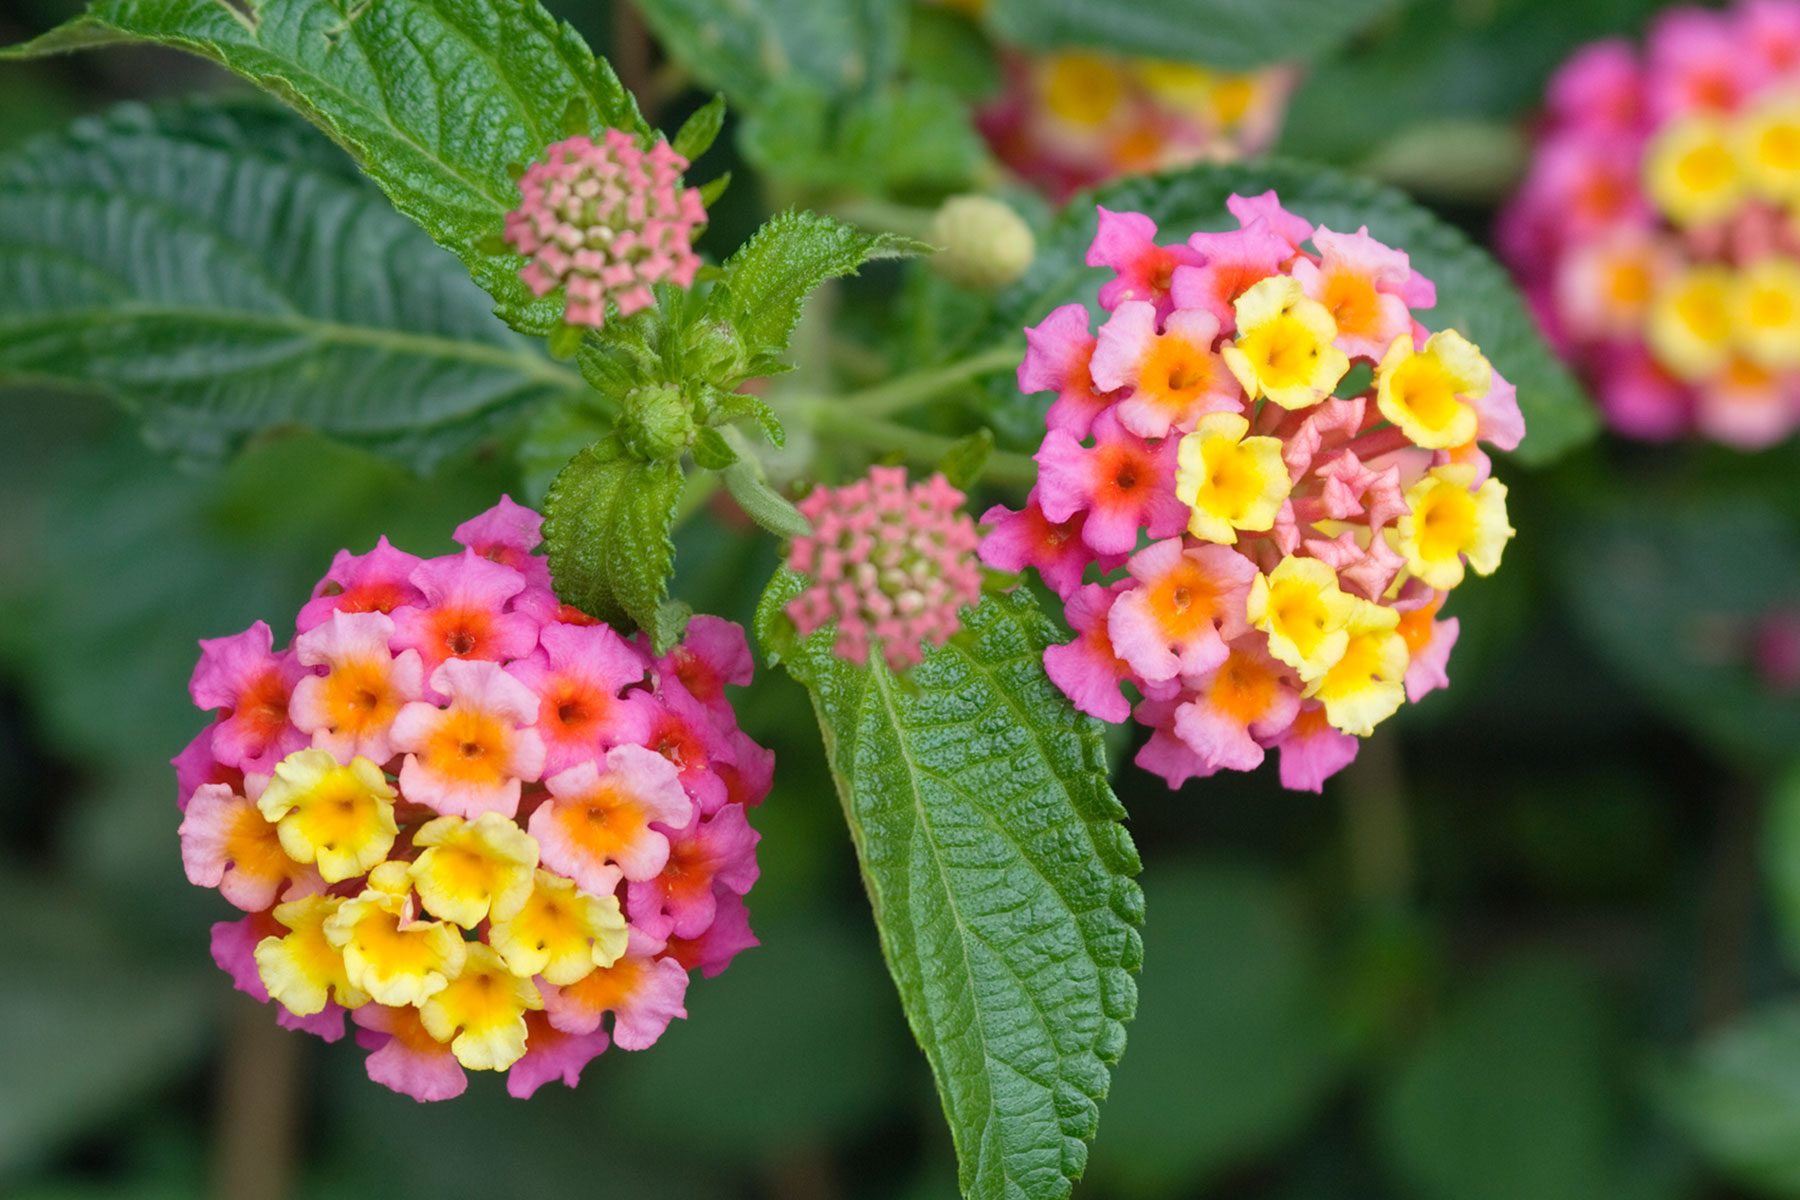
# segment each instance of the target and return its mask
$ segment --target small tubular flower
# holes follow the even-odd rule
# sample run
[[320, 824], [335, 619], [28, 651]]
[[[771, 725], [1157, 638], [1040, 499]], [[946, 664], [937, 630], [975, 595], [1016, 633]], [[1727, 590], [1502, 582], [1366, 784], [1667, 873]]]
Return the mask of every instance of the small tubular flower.
[[[1047, 418], [1035, 485], [1022, 511], [990, 510], [981, 558], [1001, 570], [1035, 568], [1061, 599], [1073, 639], [1044, 651], [1045, 673], [1078, 710], [1114, 723], [1132, 719], [1150, 731], [1135, 761], [1174, 787], [1227, 770], [1252, 770], [1277, 749], [1283, 786], [1313, 791], [1354, 758], [1360, 739], [1404, 703], [1448, 684], [1447, 662], [1460, 626], [1437, 615], [1467, 568], [1492, 572], [1512, 531], [1486, 449], [1514, 449], [1526, 435], [1516, 391], [1460, 333], [1428, 329], [1418, 312], [1435, 304], [1436, 289], [1403, 252], [1368, 235], [1316, 228], [1270, 193], [1226, 200], [1238, 230], [1194, 232], [1164, 298], [1138, 298], [1133, 281], [1115, 290], [1092, 355], [1062, 354], [1053, 382], [1036, 368], [1020, 373], [1025, 390], [1092, 391], [1080, 424]], [[1153, 225], [1102, 212], [1096, 255], [1124, 262], [1115, 244], [1152, 245]], [[1169, 401], [1195, 364], [1218, 360], [1238, 387]], [[1741, 402], [1717, 419], [1750, 422], [1763, 412], [1748, 368]], [[1070, 338], [1087, 330], [1085, 312], [1056, 316]], [[1783, 313], [1773, 299], [1764, 306], [1771, 327]], [[1085, 367], [1092, 389], [1070, 374]]]
[[1679, 6], [1653, 22], [1642, 51], [1619, 39], [1579, 51], [1551, 83], [1551, 111], [1528, 179], [1501, 218], [1501, 247], [1551, 338], [1588, 383], [1611, 427], [1630, 437], [1663, 440], [1695, 433], [1747, 451], [1778, 443], [1800, 425], [1800, 59], [1793, 51], [1800, 28], [1800, 1], [1739, 0], [1721, 12]]
[[878, 646], [890, 669], [899, 671], [923, 659], [922, 644], [941, 646], [961, 625], [960, 609], [979, 601], [980, 579], [974, 553], [978, 539], [973, 521], [959, 509], [964, 497], [940, 475], [908, 488], [903, 468], [875, 467], [867, 479], [839, 488], [818, 488], [798, 505], [813, 526], [812, 534], [794, 539], [789, 551], [789, 567], [808, 579], [808, 586], [786, 609], [802, 636], [831, 623], [836, 626], [835, 652], [856, 664], [866, 662], [871, 648]]
[[1207, 415], [1179, 442], [1176, 487], [1177, 497], [1192, 509], [1187, 532], [1206, 541], [1235, 544], [1239, 530], [1258, 532], [1270, 530], [1291, 486], [1281, 441], [1270, 436], [1246, 437], [1250, 422], [1234, 412]]
[[365, 873], [386, 858], [398, 834], [394, 811], [395, 792], [378, 765], [360, 756], [343, 766], [325, 750], [300, 750], [283, 759], [257, 802], [263, 818], [275, 825], [282, 849], [297, 863], [314, 863], [325, 882], [336, 883]]
[[554, 1078], [572, 1084], [609, 1044], [645, 1049], [683, 1009], [690, 972], [710, 978], [756, 942], [743, 897], [759, 875], [748, 813], [771, 788], [775, 757], [739, 729], [730, 690], [750, 682], [755, 663], [741, 628], [717, 617], [694, 616], [681, 640], [663, 654], [558, 601], [548, 586], [537, 513], [506, 500], [456, 528], [460, 552], [422, 561], [381, 541], [366, 555], [339, 554], [303, 611], [292, 648], [276, 650], [268, 625], [203, 644], [194, 698], [217, 713], [175, 758], [183, 867], [193, 884], [215, 889], [243, 915], [212, 927], [212, 957], [237, 990], [274, 1007], [279, 1025], [338, 1042], [350, 1016], [371, 1080], [422, 1101], [460, 1096], [470, 1070], [507, 1070], [507, 1092], [523, 1099]]
[[560, 289], [564, 292], [564, 320], [572, 326], [603, 326], [609, 303], [624, 317], [655, 303], [651, 285], [664, 282], [690, 288], [701, 263], [690, 245], [706, 216], [699, 192], [679, 183], [688, 162], [661, 140], [647, 153], [624, 131], [609, 128], [598, 142], [578, 135], [553, 144], [520, 177], [521, 204], [505, 218], [505, 238], [518, 252], [532, 260], [519, 275], [539, 297]]

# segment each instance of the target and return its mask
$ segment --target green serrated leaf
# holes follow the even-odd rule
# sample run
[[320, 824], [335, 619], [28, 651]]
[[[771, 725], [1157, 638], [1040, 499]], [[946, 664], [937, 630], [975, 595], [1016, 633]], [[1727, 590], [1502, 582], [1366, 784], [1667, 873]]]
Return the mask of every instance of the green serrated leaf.
[[459, 258], [497, 302], [500, 315], [522, 331], [545, 334], [559, 316], [557, 297], [535, 298], [517, 276], [517, 263], [485, 256], [474, 250], [477, 239], [496, 231], [520, 197], [507, 163], [530, 160], [558, 138], [571, 97], [577, 97], [606, 125], [642, 135], [648, 131], [632, 97], [573, 29], [532, 0], [365, 0], [347, 8], [342, 0], [265, 0], [247, 9], [219, 0], [96, 0], [83, 15], [28, 43], [0, 52], [2, 57], [28, 57], [129, 42], [147, 42], [188, 51], [220, 64], [295, 107], [344, 147], [398, 207]]
[[[699, 195], [703, 206], [709, 210], [724, 195], [732, 180], [732, 173], [727, 171], [699, 187]], [[718, 268], [710, 265], [702, 267], [701, 272], [696, 275], [696, 283], [723, 277]]]
[[756, 421], [771, 445], [778, 449], [785, 447], [785, 429], [773, 408], [758, 397], [739, 392], [716, 393], [708, 418], [709, 424], [722, 425], [747, 419]]
[[1075, 712], [1044, 674], [1041, 654], [1056, 632], [1026, 591], [988, 598], [968, 614], [965, 632], [927, 656], [903, 684], [876, 657], [868, 667], [855, 667], [831, 653], [829, 629], [800, 642], [783, 641], [784, 605], [800, 590], [799, 578], [785, 571], [774, 579], [758, 611], [759, 640], [786, 645], [785, 666], [811, 691], [888, 962], [910, 1024], [932, 1067], [958, 1153], [960, 1185], [967, 1196], [1065, 1198], [1082, 1172], [1112, 1064], [1124, 1050], [1124, 1024], [1135, 1010], [1143, 895], [1131, 878], [1140, 865], [1107, 780], [1100, 725]]
[[581, 380], [493, 318], [489, 300], [452, 260], [394, 211], [329, 142], [296, 118], [261, 99], [242, 98], [146, 108], [132, 104], [29, 142], [0, 163], [0, 379], [104, 392], [137, 411], [152, 442], [190, 460], [217, 460], [265, 429], [300, 425], [378, 451], [423, 471], [472, 446], [549, 398], [581, 390]]
[[691, 451], [695, 464], [709, 470], [724, 470], [739, 461], [738, 454], [716, 428], [700, 428], [695, 435]]
[[712, 146], [723, 126], [726, 110], [725, 96], [721, 93], [713, 96], [711, 100], [687, 118], [672, 141], [672, 149], [690, 163], [698, 159]]
[[890, 0], [841, 0], [823, 5], [815, 0], [759, 0], [754, 5], [733, 0], [639, 0], [637, 7], [661, 44], [707, 86], [720, 89], [739, 107], [759, 106], [770, 86], [786, 78], [801, 77], [815, 80], [836, 93], [851, 93], [890, 76], [904, 41], [905, 7]]
[[924, 253], [930, 248], [919, 241], [892, 234], [867, 232], [818, 213], [791, 210], [773, 217], [725, 263], [726, 280], [713, 291], [711, 309], [736, 327], [749, 355], [780, 354], [786, 347], [807, 295], [827, 279], [854, 274], [865, 262]]
[[[1414, 266], [1437, 283], [1438, 304], [1418, 312], [1419, 320], [1433, 330], [1455, 327], [1476, 342], [1506, 378], [1516, 385], [1528, 435], [1512, 457], [1531, 465], [1547, 463], [1592, 438], [1600, 428], [1595, 409], [1576, 379], [1550, 349], [1505, 271], [1466, 235], [1395, 190], [1334, 169], [1281, 159], [1233, 164], [1205, 164], [1161, 175], [1127, 180], [1075, 200], [1041, 238], [1031, 270], [1000, 297], [982, 344], [992, 343], [1038, 321], [1055, 306], [1075, 300], [1093, 304], [1106, 272], [1086, 266], [1085, 253], [1094, 233], [1096, 203], [1111, 210], [1144, 212], [1158, 224], [1163, 240], [1180, 239], [1195, 231], [1237, 228], [1224, 203], [1230, 193], [1255, 194], [1274, 188], [1287, 208], [1313, 222], [1337, 230], [1354, 230], [1366, 224], [1373, 236], [1409, 254]], [[991, 389], [991, 415], [1004, 444], [1033, 444], [1042, 436], [1043, 397], [1024, 397], [1002, 380]]]
[[677, 626], [665, 604], [674, 555], [670, 534], [684, 479], [678, 462], [644, 462], [627, 454], [617, 436], [611, 436], [577, 454], [558, 475], [546, 495], [543, 534], [556, 591], [564, 601], [610, 624], [651, 630], [659, 654], [667, 647], [669, 630]]
[[1119, 4], [1109, 0], [992, 0], [988, 18], [1008, 43], [1039, 48], [1107, 49], [1126, 54], [1192, 62], [1223, 69], [1247, 69], [1279, 63], [1307, 62], [1338, 46], [1392, 8], [1397, 0], [1163, 0], [1155, 4]]

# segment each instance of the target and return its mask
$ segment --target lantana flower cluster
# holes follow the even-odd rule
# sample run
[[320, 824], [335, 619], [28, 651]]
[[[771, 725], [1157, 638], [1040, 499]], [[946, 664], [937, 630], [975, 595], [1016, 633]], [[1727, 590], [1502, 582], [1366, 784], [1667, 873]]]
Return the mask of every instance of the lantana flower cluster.
[[667, 656], [557, 601], [539, 545], [540, 516], [505, 499], [455, 531], [461, 552], [423, 560], [380, 540], [368, 554], [340, 553], [298, 616], [292, 645], [277, 651], [269, 624], [203, 643], [190, 692], [216, 718], [177, 758], [181, 855], [190, 882], [217, 890], [246, 915], [212, 927], [212, 955], [243, 993], [278, 1006], [279, 1023], [336, 1041], [353, 1025], [372, 1079], [422, 1101], [461, 1094], [468, 1070], [506, 1070], [508, 1091], [522, 1099], [553, 1078], [574, 1086], [585, 1064], [608, 1047], [647, 1049], [683, 1009], [690, 970], [713, 976], [754, 941], [743, 898], [757, 878], [756, 840], [745, 813], [768, 793], [774, 758], [739, 729], [724, 688], [749, 683], [753, 662], [740, 627], [701, 615]]
[[1529, 177], [1502, 221], [1502, 249], [1524, 282], [1548, 331], [1583, 370], [1613, 428], [1628, 435], [1662, 440], [1694, 431], [1746, 450], [1778, 442], [1800, 424], [1800, 4], [1790, 0], [1746, 0], [1727, 12], [1678, 7], [1658, 18], [1641, 53], [1623, 39], [1595, 43], [1574, 56], [1552, 80], [1544, 128]]
[[785, 609], [802, 637], [828, 624], [835, 624], [834, 652], [857, 665], [865, 663], [872, 647], [878, 648], [888, 666], [897, 673], [922, 660], [924, 643], [940, 647], [961, 627], [960, 609], [979, 602], [981, 579], [974, 553], [979, 539], [973, 520], [960, 509], [965, 497], [939, 473], [909, 488], [903, 467], [874, 467], [867, 478], [839, 488], [817, 488], [798, 505], [813, 526], [812, 534], [794, 539], [789, 548], [788, 566], [808, 579], [808, 586]]
[[1019, 175], [1055, 199], [1116, 177], [1209, 161], [1229, 161], [1263, 150], [1277, 133], [1295, 77], [1291, 68], [1275, 67], [1249, 73], [1224, 73], [1188, 63], [1116, 57], [1087, 50], [1036, 55], [1010, 51], [1003, 56], [1005, 90], [978, 112], [978, 125], [997, 157]]
[[1136, 760], [1173, 786], [1223, 770], [1253, 770], [1275, 748], [1284, 786], [1313, 790], [1353, 759], [1363, 737], [1405, 703], [1447, 684], [1446, 664], [1459, 624], [1439, 611], [1468, 571], [1493, 572], [1510, 537], [1504, 489], [1478, 443], [1511, 450], [1525, 433], [1514, 390], [1460, 332], [1427, 330], [1413, 314], [1436, 303], [1435, 287], [1398, 251], [1360, 231], [1334, 232], [1284, 210], [1272, 192], [1228, 200], [1241, 228], [1162, 245], [1148, 216], [1101, 210], [1087, 262], [1113, 270], [1097, 297], [1106, 317], [1094, 332], [1086, 305], [1063, 305], [1032, 330], [1018, 379], [1024, 393], [1053, 392], [1035, 486], [1022, 510], [990, 509], [980, 557], [998, 570], [1034, 569], [1063, 602], [1075, 639], [1045, 652], [1046, 671], [1079, 709], [1114, 724], [1133, 718], [1153, 731]]
[[535, 295], [542, 296], [561, 288], [565, 298], [564, 322], [573, 326], [602, 327], [609, 302], [625, 317], [654, 303], [651, 286], [662, 281], [689, 288], [701, 264], [691, 244], [707, 217], [699, 192], [680, 183], [689, 162], [660, 139], [647, 153], [625, 132], [608, 128], [599, 142], [578, 135], [548, 146], [544, 158], [528, 167], [520, 179], [521, 205], [505, 217], [504, 238], [531, 261], [519, 274]]

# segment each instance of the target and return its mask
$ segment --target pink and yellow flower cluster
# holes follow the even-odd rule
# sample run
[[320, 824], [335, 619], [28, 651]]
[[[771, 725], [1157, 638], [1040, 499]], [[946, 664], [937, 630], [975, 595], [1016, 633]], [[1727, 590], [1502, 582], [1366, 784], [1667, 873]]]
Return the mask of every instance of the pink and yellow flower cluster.
[[1800, 4], [1792, 0], [1744, 0], [1728, 12], [1677, 7], [1659, 18], [1642, 53], [1620, 39], [1593, 44], [1568, 61], [1552, 82], [1544, 128], [1529, 177], [1501, 222], [1502, 249], [1527, 288], [1549, 333], [1583, 370], [1613, 428], [1629, 435], [1660, 440], [1695, 432], [1747, 450], [1782, 440], [1800, 423]]
[[1355, 756], [1359, 738], [1411, 700], [1441, 686], [1459, 624], [1438, 614], [1467, 571], [1493, 572], [1511, 535], [1503, 487], [1479, 443], [1511, 450], [1525, 434], [1514, 390], [1460, 332], [1427, 330], [1413, 314], [1436, 303], [1435, 289], [1403, 253], [1359, 232], [1332, 232], [1284, 210], [1273, 192], [1228, 200], [1241, 228], [1160, 245], [1149, 217], [1102, 210], [1087, 262], [1113, 271], [1097, 297], [1107, 317], [1094, 332], [1084, 304], [1064, 305], [1031, 330], [1018, 381], [1024, 393], [1052, 392], [1036, 484], [1022, 510], [990, 509], [980, 557], [992, 567], [1016, 572], [1030, 565], [1063, 600], [1075, 640], [1045, 652], [1047, 673], [1081, 710], [1115, 724], [1133, 716], [1154, 731], [1136, 760], [1174, 786], [1227, 769], [1251, 770], [1276, 748], [1284, 786], [1314, 790]]
[[774, 757], [740, 731], [724, 689], [750, 682], [753, 662], [741, 629], [716, 617], [695, 617], [680, 645], [664, 656], [557, 601], [539, 545], [540, 516], [507, 500], [455, 530], [461, 552], [422, 560], [381, 541], [367, 555], [340, 553], [298, 616], [293, 644], [277, 652], [267, 623], [203, 644], [191, 695], [217, 717], [177, 758], [181, 856], [191, 883], [216, 889], [245, 916], [213, 926], [213, 956], [242, 992], [279, 1006], [279, 1022], [337, 1041], [353, 1023], [373, 1080], [423, 1101], [462, 1093], [468, 1070], [506, 1070], [508, 1091], [522, 1098], [557, 1077], [573, 1087], [585, 1065], [611, 1043], [628, 1050], [648, 1048], [683, 1009], [691, 969], [711, 977], [754, 942], [743, 898], [757, 878], [756, 835], [745, 815], [769, 790]]
[[1016, 52], [1005, 54], [1005, 90], [978, 113], [978, 125], [995, 154], [1012, 170], [1055, 199], [1116, 177], [1209, 161], [1228, 161], [1261, 151], [1275, 138], [1294, 80], [1294, 71], [1281, 66], [1250, 73], [1225, 73], [1187, 63], [1115, 57], [1087, 50], [1033, 56]]
[[681, 185], [680, 176], [690, 164], [661, 140], [645, 153], [628, 133], [609, 128], [600, 141], [575, 136], [547, 147], [544, 159], [529, 166], [520, 179], [521, 205], [505, 218], [505, 240], [531, 261], [519, 274], [536, 296], [564, 289], [566, 323], [576, 326], [601, 327], [610, 301], [623, 317], [653, 304], [652, 285], [663, 282], [690, 287], [701, 264], [691, 244], [706, 216], [699, 192]]

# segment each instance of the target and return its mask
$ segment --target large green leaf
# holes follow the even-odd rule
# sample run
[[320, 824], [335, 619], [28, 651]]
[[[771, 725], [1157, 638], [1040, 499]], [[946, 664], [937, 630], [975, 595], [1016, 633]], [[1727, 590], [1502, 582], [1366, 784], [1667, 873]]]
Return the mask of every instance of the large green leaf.
[[904, 42], [905, 7], [893, 0], [837, 0], [833, 4], [809, 0], [639, 0], [637, 6], [661, 43], [708, 86], [723, 89], [734, 104], [755, 108], [784, 79], [806, 79], [831, 94], [845, 94], [862, 90], [890, 75]]
[[1661, 1092], [1666, 1106], [1711, 1163], [1759, 1193], [1774, 1197], [1800, 1197], [1800, 1005], [1790, 1001], [1758, 1011], [1705, 1041], [1691, 1058], [1665, 1075]]
[[1396, 4], [1394, 0], [1162, 0], [1153, 4], [1121, 4], [1113, 0], [993, 0], [991, 21], [1007, 40], [1026, 46], [1112, 49], [1123, 53], [1199, 62], [1222, 68], [1246, 69], [1276, 63], [1307, 62], [1338, 46]]
[[572, 101], [604, 125], [643, 131], [643, 119], [606, 62], [595, 57], [573, 28], [551, 16], [536, 0], [267, 0], [242, 8], [226, 0], [96, 0], [82, 16], [0, 57], [25, 57], [128, 42], [147, 42], [184, 50], [215, 61], [288, 102], [338, 141], [401, 210], [462, 259], [511, 323], [541, 333], [553, 327], [558, 314], [554, 300], [535, 300], [517, 276], [518, 257], [484, 253], [477, 244], [500, 233], [503, 215], [519, 202], [507, 164], [528, 161], [562, 134]]
[[545, 499], [544, 540], [557, 592], [565, 601], [611, 624], [649, 629], [659, 652], [679, 634], [680, 618], [665, 602], [675, 552], [669, 537], [684, 478], [678, 461], [644, 461], [627, 453], [616, 435], [590, 446], [571, 459], [552, 483]]
[[[1343, 231], [1367, 225], [1373, 236], [1409, 253], [1415, 266], [1438, 284], [1437, 307], [1419, 312], [1419, 319], [1433, 330], [1455, 327], [1476, 342], [1517, 389], [1528, 432], [1514, 457], [1531, 464], [1548, 462], [1595, 435], [1599, 427], [1592, 405], [1570, 372], [1553, 354], [1503, 269], [1467, 236], [1395, 190], [1331, 169], [1279, 159], [1228, 165], [1205, 164], [1161, 175], [1127, 180], [1075, 200], [1039, 241], [1038, 255], [1026, 277], [1002, 295], [987, 340], [996, 341], [1040, 320], [1052, 307], [1078, 299], [1093, 304], [1105, 271], [1085, 266], [1085, 253], [1095, 231], [1095, 202], [1111, 210], [1141, 211], [1156, 221], [1163, 241], [1181, 240], [1195, 231], [1237, 228], [1224, 203], [1230, 194], [1256, 194], [1274, 188], [1286, 207], [1312, 222]], [[996, 418], [1013, 438], [1034, 443], [1041, 434], [1042, 397], [1022, 398], [1008, 380], [995, 388]]]
[[251, 99], [148, 109], [132, 104], [29, 143], [0, 161], [0, 379], [99, 390], [137, 409], [152, 441], [191, 459], [220, 458], [257, 432], [297, 424], [378, 450], [424, 469], [551, 396], [583, 387], [581, 380], [493, 318], [488, 300], [455, 263], [395, 212], [326, 139], [268, 102]]
[[801, 584], [785, 572], [770, 585], [757, 620], [765, 646], [779, 646], [789, 671], [810, 688], [888, 961], [910, 1024], [932, 1067], [959, 1157], [962, 1190], [977, 1197], [1066, 1197], [1083, 1169], [1112, 1064], [1124, 1050], [1124, 1024], [1135, 1010], [1142, 894], [1133, 880], [1139, 862], [1106, 779], [1099, 723], [1076, 713], [1045, 676], [1040, 658], [1055, 630], [1025, 591], [986, 599], [968, 614], [966, 630], [900, 680], [878, 660], [859, 668], [832, 654], [829, 630], [798, 643], [780, 610]]

